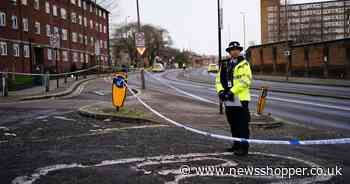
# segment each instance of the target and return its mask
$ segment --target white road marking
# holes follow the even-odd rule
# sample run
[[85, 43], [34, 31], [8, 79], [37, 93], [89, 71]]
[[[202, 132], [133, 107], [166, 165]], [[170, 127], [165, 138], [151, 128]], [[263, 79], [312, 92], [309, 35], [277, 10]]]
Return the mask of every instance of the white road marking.
[[6, 127], [2, 126], [0, 126], [0, 130], [7, 131], [11, 130], [10, 129]]
[[18, 136], [14, 133], [9, 133], [7, 132], [3, 134], [6, 136], [11, 136], [15, 137]]
[[62, 116], [53, 116], [53, 118], [61, 120], [70, 121], [75, 121], [77, 120], [69, 118]]
[[105, 94], [103, 92], [99, 91], [95, 91], [92, 93], [94, 93], [100, 96], [105, 96]]
[[43, 116], [39, 116], [34, 119], [39, 120], [40, 120], [48, 118], [50, 116], [45, 115]]
[[[350, 107], [340, 106], [329, 105], [317, 103], [305, 101], [297, 100], [287, 99], [275, 97], [269, 96], [266, 98], [269, 100], [274, 100], [284, 102], [300, 104], [305, 105], [309, 105], [319, 107], [325, 108], [334, 109], [345, 111], [350, 111]], [[252, 95], [250, 96], [259, 98], [259, 95], [252, 94]], [[212, 91], [217, 91], [213, 88], [207, 88]]]
[[[51, 172], [61, 170], [73, 168], [84, 168], [99, 167], [116, 165], [135, 164], [130, 168], [137, 171], [143, 171], [145, 175], [151, 174], [153, 171], [149, 171], [144, 169], [140, 169], [141, 167], [149, 165], [158, 165], [160, 166], [155, 168], [161, 168], [161, 166], [165, 164], [178, 163], [186, 163], [190, 164], [190, 162], [205, 160], [211, 160], [224, 161], [224, 163], [219, 166], [235, 167], [240, 165], [237, 162], [223, 158], [220, 158], [220, 156], [231, 156], [233, 153], [226, 152], [224, 153], [194, 153], [175, 155], [165, 155], [150, 157], [143, 157], [129, 158], [113, 160], [105, 160], [98, 164], [92, 165], [86, 165], [74, 163], [72, 164], [63, 164], [53, 165], [36, 169], [34, 173], [29, 176], [19, 176], [12, 180], [12, 184], [31, 184], [40, 179], [40, 177], [47, 175]], [[285, 159], [301, 163], [313, 168], [320, 168], [324, 169], [323, 167], [313, 162], [304, 160], [297, 158], [275, 154], [271, 154], [258, 152], [250, 152], [249, 155], [254, 155], [272, 157], [278, 159]], [[282, 180], [279, 182], [288, 183], [301, 183], [305, 184], [307, 183], [322, 182], [330, 180], [333, 176], [322, 176], [312, 177], [305, 176], [308, 178], [298, 178], [287, 180], [280, 179]], [[175, 174], [175, 180], [171, 181], [167, 181], [166, 184], [178, 184], [180, 181], [189, 177], [193, 177], [195, 175], [189, 175], [187, 176], [183, 175], [179, 172], [179, 168], [174, 169], [170, 169], [162, 170], [152, 174], [163, 176], [169, 174]], [[266, 176], [240, 176], [246, 179], [246, 177], [258, 179], [269, 179], [272, 177]], [[278, 179], [280, 177], [273, 177]]]

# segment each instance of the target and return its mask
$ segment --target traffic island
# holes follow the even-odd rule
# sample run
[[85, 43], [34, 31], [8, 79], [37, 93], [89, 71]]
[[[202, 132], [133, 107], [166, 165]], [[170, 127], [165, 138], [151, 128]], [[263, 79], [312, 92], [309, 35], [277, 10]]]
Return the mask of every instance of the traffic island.
[[147, 114], [147, 113], [133, 109], [133, 108], [124, 107], [120, 109], [117, 111], [115, 107], [109, 102], [101, 102], [99, 103], [98, 103], [82, 107], [78, 110], [78, 111], [80, 115], [88, 117], [107, 121], [118, 120], [129, 121], [134, 123], [147, 121], [150, 122], [152, 121]]

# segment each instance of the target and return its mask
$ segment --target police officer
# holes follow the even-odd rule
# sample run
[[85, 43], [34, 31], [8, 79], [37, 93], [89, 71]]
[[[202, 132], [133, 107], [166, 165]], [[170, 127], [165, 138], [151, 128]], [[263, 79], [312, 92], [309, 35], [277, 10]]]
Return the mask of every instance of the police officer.
[[[225, 107], [225, 111], [227, 119], [230, 125], [232, 137], [236, 137], [240, 138], [249, 139], [249, 129], [250, 115], [248, 105], [251, 98], [250, 95], [250, 89], [252, 78], [252, 74], [251, 69], [249, 64], [241, 54], [240, 54], [243, 49], [238, 41], [235, 41], [230, 43], [228, 48], [226, 50], [229, 54], [231, 58], [220, 61], [220, 69], [216, 77], [216, 90], [220, 99], [223, 103]], [[248, 150], [249, 146], [248, 142], [242, 141], [244, 142], [235, 141], [232, 146], [232, 147], [227, 150], [235, 153], [235, 155], [244, 156], [248, 154]]]

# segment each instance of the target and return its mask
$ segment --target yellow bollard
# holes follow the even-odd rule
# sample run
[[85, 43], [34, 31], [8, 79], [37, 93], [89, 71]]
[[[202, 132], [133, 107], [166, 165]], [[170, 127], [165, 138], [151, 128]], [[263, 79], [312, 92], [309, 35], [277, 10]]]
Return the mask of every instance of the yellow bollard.
[[117, 72], [113, 75], [112, 92], [112, 102], [114, 106], [115, 106], [117, 111], [119, 111], [119, 109], [123, 107], [127, 94], [127, 88], [125, 84], [126, 82], [127, 84], [127, 73], [125, 72]]
[[262, 87], [261, 89], [262, 91], [260, 96], [259, 99], [257, 106], [257, 114], [261, 115], [263, 113], [265, 106], [266, 98], [268, 89], [266, 88], [268, 87]]

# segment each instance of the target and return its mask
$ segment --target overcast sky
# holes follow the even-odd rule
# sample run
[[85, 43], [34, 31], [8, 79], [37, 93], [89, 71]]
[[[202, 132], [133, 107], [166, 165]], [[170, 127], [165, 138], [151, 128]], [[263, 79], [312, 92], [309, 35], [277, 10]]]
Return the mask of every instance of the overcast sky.
[[[149, 23], [160, 26], [168, 30], [174, 41], [174, 47], [190, 49], [201, 54], [217, 54], [218, 47], [217, 34], [217, 0], [139, 0], [141, 12], [141, 23]], [[243, 46], [243, 24], [241, 12], [245, 12], [246, 16], [247, 32], [246, 38], [247, 46], [250, 41], [254, 41], [256, 44], [260, 44], [260, 0], [223, 0], [224, 14], [224, 28], [222, 32], [223, 46], [225, 48], [230, 40], [238, 40]], [[125, 17], [130, 16], [128, 19], [129, 22], [137, 20], [136, 7], [136, 0], [120, 0], [119, 10], [111, 11], [112, 15], [112, 22], [117, 23], [125, 22]], [[317, 0], [292, 0], [293, 3], [310, 2], [314, 2]]]

